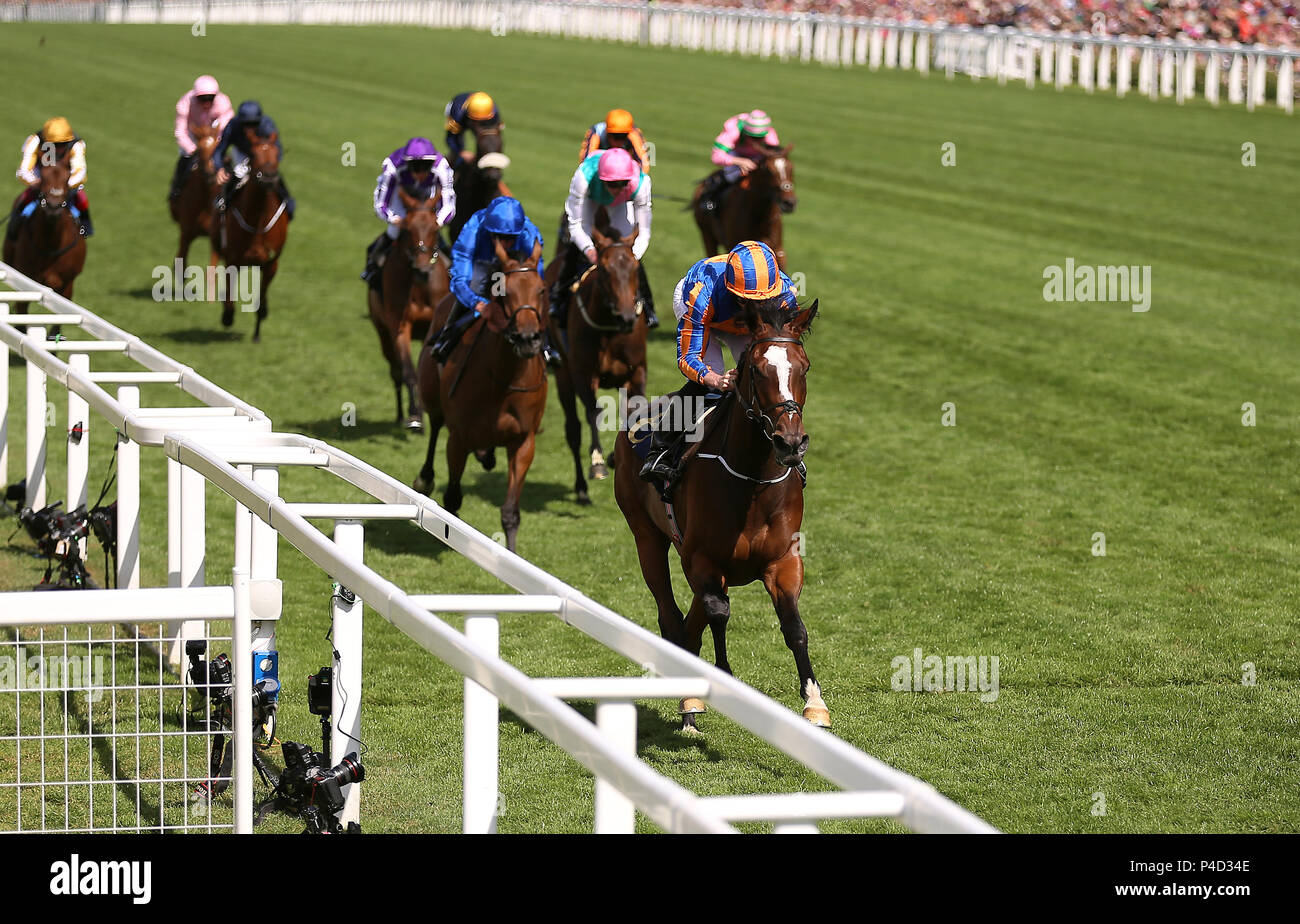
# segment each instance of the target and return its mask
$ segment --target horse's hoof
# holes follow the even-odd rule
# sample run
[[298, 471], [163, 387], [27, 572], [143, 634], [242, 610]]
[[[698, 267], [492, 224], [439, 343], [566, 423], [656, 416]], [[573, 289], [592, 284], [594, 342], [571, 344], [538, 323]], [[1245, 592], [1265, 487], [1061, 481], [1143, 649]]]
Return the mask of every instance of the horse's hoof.
[[416, 417], [408, 418], [404, 423], [404, 428], [408, 431], [418, 433], [424, 430], [422, 418]]
[[684, 735], [695, 737], [703, 735], [703, 732], [695, 725], [693, 716], [683, 716], [682, 726], [680, 730]]
[[608, 476], [608, 470], [604, 462], [590, 467], [589, 477], [592, 480], [605, 480]]
[[412, 489], [417, 492], [428, 497], [429, 492], [432, 487], [432, 481], [417, 477], [412, 484]]
[[579, 506], [590, 506], [592, 502], [587, 491], [579, 491], [576, 496], [576, 501]]
[[221, 317], [222, 326], [227, 328], [233, 326], [234, 320], [234, 311], [232, 307], [231, 309], [223, 309]]
[[831, 722], [828, 708], [824, 705], [818, 706], [810, 706], [805, 707], [802, 712], [803, 718], [815, 726], [822, 728], [831, 728]]
[[686, 716], [691, 716], [707, 712], [707, 707], [703, 701], [697, 698], [692, 697], [681, 700], [679, 704], [679, 714]]
[[477, 450], [475, 455], [485, 471], [491, 471], [494, 469], [496, 462], [495, 450]]

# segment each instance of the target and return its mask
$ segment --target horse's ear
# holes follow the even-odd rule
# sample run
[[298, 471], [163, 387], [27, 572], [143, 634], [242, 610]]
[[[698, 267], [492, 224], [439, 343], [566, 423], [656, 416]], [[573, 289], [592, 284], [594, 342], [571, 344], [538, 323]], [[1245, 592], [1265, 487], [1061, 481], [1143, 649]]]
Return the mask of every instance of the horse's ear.
[[811, 305], [797, 314], [791, 323], [791, 330], [798, 336], [802, 338], [810, 331], [812, 323], [817, 314], [819, 306], [819, 300], [815, 298]]
[[268, 137], [268, 143], [275, 144], [278, 139], [278, 131], [273, 131]]
[[543, 249], [541, 240], [539, 238], [535, 243], [531, 254], [527, 262], [530, 266], [534, 267], [538, 266], [542, 256]]
[[500, 237], [494, 237], [493, 240], [495, 256], [503, 269], [508, 269], [511, 262], [506, 248]]
[[604, 234], [599, 228], [593, 228], [591, 236], [594, 243], [598, 251], [605, 249], [611, 245], [611, 239]]
[[780, 150], [780, 155], [784, 157], [788, 157], [792, 151], [795, 143], [790, 143]]
[[400, 200], [408, 211], [412, 211], [416, 204], [416, 201], [406, 190], [399, 187], [397, 191]]

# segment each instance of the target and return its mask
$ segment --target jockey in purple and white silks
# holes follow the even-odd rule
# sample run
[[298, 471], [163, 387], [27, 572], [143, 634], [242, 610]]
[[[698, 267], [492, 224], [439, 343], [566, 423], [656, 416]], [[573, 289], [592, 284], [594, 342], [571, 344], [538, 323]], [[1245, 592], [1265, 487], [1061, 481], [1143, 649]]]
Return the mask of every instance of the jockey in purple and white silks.
[[[560, 264], [551, 295], [551, 311], [562, 331], [567, 323], [567, 301], [574, 285], [597, 257], [592, 235], [598, 211], [603, 207], [609, 216], [611, 231], [619, 236], [630, 234], [635, 227], [637, 234], [632, 246], [633, 255], [640, 261], [648, 248], [651, 237], [651, 181], [631, 154], [623, 148], [612, 148], [592, 154], [583, 160], [573, 175], [565, 208], [567, 224], [565, 238], [558, 249], [557, 260]], [[658, 325], [648, 282], [643, 264], [640, 268], [640, 293], [648, 326], [652, 328]]]
[[399, 189], [421, 200], [440, 194], [437, 220], [440, 227], [446, 227], [455, 216], [456, 208], [452, 168], [449, 162], [435, 148], [431, 141], [422, 137], [415, 137], [389, 155], [382, 163], [373, 198], [374, 212], [388, 227], [368, 248], [366, 268], [361, 277], [368, 282], [375, 279], [388, 251], [400, 233], [400, 224], [406, 213]]

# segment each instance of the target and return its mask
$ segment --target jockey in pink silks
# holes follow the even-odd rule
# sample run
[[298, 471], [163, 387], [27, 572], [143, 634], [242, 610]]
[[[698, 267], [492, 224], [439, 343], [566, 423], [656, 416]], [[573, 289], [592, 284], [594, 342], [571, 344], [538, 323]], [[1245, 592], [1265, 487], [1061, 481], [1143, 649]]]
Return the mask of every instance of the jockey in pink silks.
[[705, 179], [700, 199], [706, 210], [712, 211], [730, 186], [755, 169], [758, 163], [773, 150], [780, 147], [780, 140], [767, 113], [756, 109], [750, 112], [737, 114], [726, 121], [721, 132], [714, 141], [711, 157], [712, 162], [721, 168]]
[[175, 112], [174, 136], [180, 152], [168, 198], [174, 198], [179, 195], [183, 181], [193, 163], [196, 145], [193, 135], [194, 130], [213, 125], [220, 133], [233, 116], [234, 112], [230, 99], [220, 91], [217, 80], [209, 75], [202, 75], [196, 79], [192, 88], [184, 93], [176, 103]]

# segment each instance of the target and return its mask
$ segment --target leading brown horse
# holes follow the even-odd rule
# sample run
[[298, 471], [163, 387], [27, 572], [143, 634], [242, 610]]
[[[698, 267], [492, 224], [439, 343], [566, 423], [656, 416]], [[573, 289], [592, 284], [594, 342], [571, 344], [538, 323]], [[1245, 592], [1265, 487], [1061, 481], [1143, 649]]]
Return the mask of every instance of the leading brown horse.
[[[264, 137], [257, 135], [255, 127], [250, 126], [243, 129], [249, 144], [248, 174], [231, 195], [225, 207], [214, 215], [212, 234], [214, 247], [227, 267], [236, 267], [241, 271], [252, 269], [258, 273], [258, 305], [253, 341], [260, 341], [260, 325], [268, 317], [267, 290], [276, 273], [287, 238], [289, 219], [286, 202], [278, 191], [279, 163], [278, 132]], [[227, 284], [221, 320], [224, 327], [233, 326], [234, 312], [231, 286]]]
[[[809, 441], [801, 415], [806, 402], [806, 376], [810, 365], [802, 340], [817, 312], [817, 302], [802, 312], [777, 308], [760, 315], [750, 308], [745, 319], [753, 338], [738, 362], [734, 391], [711, 414], [697, 449], [692, 449], [673, 499], [673, 521], [656, 488], [638, 478], [640, 464], [626, 430], [620, 430], [615, 443], [615, 496], [636, 541], [643, 576], [657, 604], [662, 636], [698, 656], [706, 624], [712, 632], [717, 667], [730, 673], [724, 633], [730, 612], [729, 590], [761, 579], [774, 605], [786, 644], [794, 654], [805, 720], [829, 728], [830, 716], [809, 660], [807, 635], [798, 607], [804, 572], [797, 536], [803, 516], [803, 482], [799, 469]], [[670, 544], [675, 544], [694, 598], [685, 618], [675, 600], [667, 556]], [[683, 727], [694, 727], [694, 714], [705, 711], [700, 700], [682, 701]]]
[[24, 275], [69, 299], [73, 296], [74, 281], [84, 267], [86, 256], [86, 240], [72, 211], [73, 190], [69, 186], [70, 168], [66, 154], [63, 159], [41, 168], [37, 198], [33, 212], [23, 223], [14, 242], [6, 238], [3, 248], [3, 260]]
[[[432, 338], [425, 343], [419, 361], [419, 387], [431, 421], [427, 457], [413, 487], [427, 495], [433, 488], [433, 462], [439, 431], [445, 423], [449, 431], [447, 450], [448, 482], [441, 505], [454, 516], [462, 504], [461, 480], [468, 454], [475, 451], [489, 468], [495, 446], [505, 446], [508, 454], [508, 488], [501, 510], [501, 522], [508, 548], [514, 552], [520, 519], [519, 500], [524, 480], [534, 455], [536, 435], [545, 409], [547, 392], [546, 366], [541, 353], [546, 302], [544, 285], [536, 269], [541, 258], [540, 241], [526, 260], [512, 260], [498, 240], [495, 247], [500, 276], [482, 317], [470, 324], [445, 364], [437, 364], [432, 354]], [[453, 307], [455, 295], [448, 295], [438, 307], [433, 329], [441, 328]]]
[[[574, 397], [580, 398], [591, 433], [590, 477], [599, 481], [608, 475], [598, 430], [600, 414], [595, 395], [600, 388], [625, 388], [629, 398], [646, 396], [646, 341], [648, 329], [639, 292], [639, 262], [631, 250], [639, 229], [620, 238], [610, 231], [606, 213], [602, 208], [591, 237], [598, 253], [596, 263], [583, 277], [572, 294], [567, 319], [567, 344], [558, 335], [551, 338], [565, 353], [565, 363], [556, 373], [557, 390], [565, 416], [566, 438], [574, 460], [576, 500], [580, 504], [590, 504], [581, 451], [582, 429]], [[561, 265], [554, 260], [548, 268], [548, 292]]]
[[782, 272], [786, 267], [786, 257], [783, 247], [782, 215], [792, 213], [797, 205], [794, 183], [794, 167], [789, 155], [794, 145], [773, 149], [723, 197], [714, 210], [705, 209], [700, 197], [705, 184], [698, 185], [692, 200], [692, 212], [701, 232], [706, 258], [727, 251], [746, 239], [760, 241], [772, 248]]
[[[221, 131], [214, 123], [192, 130], [196, 149], [191, 165], [182, 183], [180, 194], [169, 201], [171, 215], [178, 224], [180, 235], [177, 258], [185, 262], [193, 241], [201, 237], [209, 237], [211, 233], [212, 203], [217, 193], [217, 166], [212, 156], [220, 139]], [[212, 247], [209, 264], [214, 267], [217, 262], [216, 248]]]
[[380, 291], [368, 286], [368, 309], [390, 371], [396, 394], [397, 422], [403, 425], [402, 390], [404, 384], [408, 392], [408, 415], [403, 423], [407, 430], [417, 431], [423, 428], [424, 407], [420, 400], [415, 366], [411, 354], [411, 338], [427, 339], [435, 307], [447, 294], [450, 286], [448, 269], [438, 250], [439, 225], [436, 216], [441, 196], [440, 192], [428, 199], [418, 199], [400, 188], [398, 192], [406, 211], [401, 223], [399, 236], [392, 246], [383, 268]]

